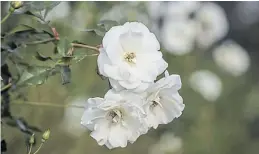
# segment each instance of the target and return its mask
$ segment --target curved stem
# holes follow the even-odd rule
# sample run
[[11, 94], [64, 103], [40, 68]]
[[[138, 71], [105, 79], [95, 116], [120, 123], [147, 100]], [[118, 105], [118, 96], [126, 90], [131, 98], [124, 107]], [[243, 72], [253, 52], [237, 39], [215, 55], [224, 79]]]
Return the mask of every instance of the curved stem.
[[23, 103], [10, 103], [13, 105], [30, 105], [39, 106], [54, 107], [64, 108], [68, 107], [79, 108], [86, 108], [83, 106], [71, 104], [63, 105], [64, 104], [59, 104], [45, 103], [31, 102], [25, 102]]
[[2, 89], [1, 87], [1, 92], [11, 87], [12, 85], [12, 83], [8, 83], [8, 84], [3, 87]]
[[9, 11], [7, 15], [1, 20], [1, 24], [5, 22], [12, 13], [12, 11]]
[[32, 146], [32, 144], [30, 144], [29, 150], [28, 154], [31, 154]]
[[38, 41], [31, 42], [25, 43], [28, 45], [33, 45], [45, 43], [51, 42], [57, 40], [55, 38], [51, 38], [49, 39]]
[[41, 148], [42, 147], [44, 143], [42, 142], [39, 147], [33, 154], [34, 154], [38, 153]]
[[94, 50], [98, 52], [99, 54], [99, 49], [96, 47], [83, 44], [73, 43], [71, 44], [75, 47], [77, 47], [86, 48]]

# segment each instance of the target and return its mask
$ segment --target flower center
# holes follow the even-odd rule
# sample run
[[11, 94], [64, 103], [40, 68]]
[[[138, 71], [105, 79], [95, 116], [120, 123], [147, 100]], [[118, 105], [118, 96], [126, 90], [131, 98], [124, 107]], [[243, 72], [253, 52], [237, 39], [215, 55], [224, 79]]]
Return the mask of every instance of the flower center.
[[157, 97], [153, 100], [151, 105], [150, 106], [151, 109], [153, 109], [157, 106], [160, 105], [158, 106], [162, 107], [162, 105], [160, 101], [161, 98], [159, 96]]
[[124, 60], [129, 63], [131, 64], [135, 64], [136, 62], [136, 54], [133, 52], [127, 52], [125, 53], [124, 54]]
[[152, 101], [152, 104], [149, 106], [152, 108], [156, 107], [158, 104], [156, 101]]
[[108, 118], [111, 119], [112, 123], [117, 123], [121, 121], [122, 117], [122, 111], [119, 110], [119, 109], [115, 109], [111, 111], [108, 113]]

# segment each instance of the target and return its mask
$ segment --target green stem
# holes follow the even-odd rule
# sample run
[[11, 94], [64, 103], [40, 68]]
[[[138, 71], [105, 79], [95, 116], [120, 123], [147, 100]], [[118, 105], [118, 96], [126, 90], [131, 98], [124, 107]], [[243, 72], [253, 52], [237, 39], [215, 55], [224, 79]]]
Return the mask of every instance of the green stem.
[[13, 105], [28, 105], [41, 106], [52, 107], [65, 108], [69, 107], [78, 108], [84, 108], [84, 106], [77, 105], [71, 104], [64, 105], [62, 104], [57, 104], [45, 103], [31, 102], [26, 102], [22, 103], [10, 103]]
[[31, 154], [32, 146], [32, 144], [30, 144], [29, 150], [28, 154]]
[[91, 49], [97, 51], [99, 54], [99, 49], [96, 47], [83, 44], [73, 43], [72, 42], [73, 47], [78, 47]]
[[34, 154], [38, 153], [42, 146], [43, 146], [43, 142], [42, 142], [39, 147], [33, 154]]
[[1, 87], [1, 92], [11, 87], [12, 85], [12, 83], [10, 83], [6, 85], [2, 88]]
[[9, 11], [7, 15], [1, 20], [1, 24], [5, 22], [13, 12], [11, 11]]
[[51, 42], [57, 39], [54, 38], [52, 38], [48, 39], [39, 41], [35, 41], [26, 43], [28, 45], [33, 45], [45, 43]]

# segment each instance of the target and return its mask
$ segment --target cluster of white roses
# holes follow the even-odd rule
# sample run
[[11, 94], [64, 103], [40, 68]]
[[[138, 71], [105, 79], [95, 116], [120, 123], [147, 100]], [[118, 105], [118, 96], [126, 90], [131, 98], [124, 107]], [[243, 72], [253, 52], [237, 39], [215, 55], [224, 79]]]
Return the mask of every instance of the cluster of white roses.
[[[160, 49], [160, 45], [155, 35], [149, 31], [147, 27], [141, 23], [135, 22], [128, 22], [123, 25], [113, 27], [105, 34], [97, 61], [100, 74], [107, 77], [112, 87], [105, 95], [103, 99], [98, 97], [88, 99], [85, 111], [80, 122], [91, 131], [91, 136], [97, 141], [99, 145], [105, 145], [110, 149], [118, 147], [126, 147], [128, 141], [132, 143], [141, 135], [147, 133], [150, 127], [157, 128], [159, 124], [166, 124], [170, 122], [181, 115], [184, 108], [183, 100], [178, 91], [181, 87], [181, 80], [179, 75], [169, 75], [166, 69], [168, 65], [163, 58]], [[165, 70], [165, 77], [156, 82], [155, 81], [158, 75], [162, 74]]]

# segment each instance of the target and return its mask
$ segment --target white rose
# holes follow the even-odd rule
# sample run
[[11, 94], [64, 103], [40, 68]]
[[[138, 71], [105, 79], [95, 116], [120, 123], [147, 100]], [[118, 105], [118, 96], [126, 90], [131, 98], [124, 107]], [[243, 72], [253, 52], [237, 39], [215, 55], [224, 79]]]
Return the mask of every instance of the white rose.
[[143, 100], [141, 96], [127, 91], [116, 92], [113, 90], [109, 90], [103, 98], [89, 98], [87, 104], [86, 109], [81, 120], [81, 124], [85, 126], [92, 131], [91, 136], [97, 141], [99, 145], [106, 145], [110, 149], [118, 147], [126, 147], [128, 141], [132, 143], [136, 141], [136, 140], [140, 135], [145, 133], [148, 131], [148, 127], [145, 125], [144, 120], [145, 113], [141, 106], [143, 105]]
[[183, 98], [179, 95], [178, 91], [181, 87], [181, 80], [179, 75], [170, 75], [170, 77], [167, 71], [165, 73], [165, 77], [161, 79], [152, 85], [147, 89], [147, 102], [144, 106], [145, 111], [147, 115], [146, 120], [148, 126], [156, 129], [157, 128], [159, 124], [166, 124], [170, 122], [175, 118], [177, 118], [181, 115], [183, 110], [185, 106], [183, 103]]
[[125, 25], [112, 27], [105, 35], [103, 39], [103, 48], [100, 49], [100, 53], [97, 61], [100, 74], [108, 77], [112, 87], [116, 89], [116, 90], [129, 89], [135, 92], [141, 92], [147, 89], [148, 87], [156, 78], [159, 75], [169, 66], [164, 60], [160, 51], [160, 45], [155, 35], [149, 31], [147, 27], [141, 23], [135, 22], [128, 22], [124, 24]]
[[202, 4], [201, 9], [197, 12], [196, 17], [197, 22], [198, 20], [199, 25], [197, 30], [197, 34], [196, 43], [197, 41], [199, 47], [202, 48], [207, 48], [224, 37], [228, 32], [229, 28], [229, 24], [224, 9], [215, 3], [209, 2]]

